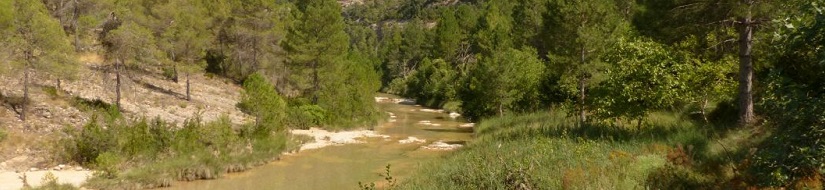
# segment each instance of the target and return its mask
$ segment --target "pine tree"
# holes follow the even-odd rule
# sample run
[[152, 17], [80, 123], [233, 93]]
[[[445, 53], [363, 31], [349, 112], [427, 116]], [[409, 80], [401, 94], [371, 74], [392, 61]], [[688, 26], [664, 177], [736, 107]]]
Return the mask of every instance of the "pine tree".
[[107, 52], [107, 59], [113, 62], [113, 69], [116, 76], [116, 83], [115, 92], [116, 90], [115, 105], [121, 110], [121, 92], [123, 76], [124, 72], [128, 72], [125, 67], [127, 65], [139, 65], [138, 63], [150, 61], [157, 56], [154, 39], [150, 31], [134, 22], [130, 21], [125, 21], [122, 25], [117, 27], [106, 35], [104, 42]]
[[190, 80], [190, 73], [203, 69], [203, 64], [199, 64], [201, 59], [205, 56], [208, 43], [212, 41], [212, 36], [207, 30], [207, 24], [210, 22], [206, 16], [206, 11], [199, 1], [189, 0], [175, 0], [169, 2], [161, 8], [165, 14], [161, 22], [167, 22], [169, 25], [161, 35], [160, 41], [162, 48], [166, 50], [168, 56], [173, 62], [173, 68], [177, 77], [178, 63], [183, 63], [182, 68], [186, 79], [186, 100], [191, 101]]
[[[17, 47], [13, 52], [13, 60], [22, 65], [24, 94], [20, 118], [25, 121], [29, 99], [30, 73], [33, 71], [42, 71], [62, 77], [72, 75], [72, 71], [75, 67], [71, 58], [73, 52], [67, 40], [65, 39], [59, 24], [48, 15], [44, 6], [41, 1], [16, 0], [11, 3], [13, 8], [12, 14], [10, 47]], [[0, 19], [2, 21], [8, 19]]]
[[323, 69], [331, 65], [339, 64], [344, 60], [348, 51], [349, 43], [348, 35], [344, 31], [344, 23], [341, 14], [341, 7], [335, 0], [307, 0], [298, 5], [300, 6], [302, 13], [299, 20], [289, 31], [285, 45], [288, 51], [289, 62], [295, 70], [292, 79], [299, 82], [298, 88], [304, 91], [304, 96], [309, 96], [314, 104], [317, 104], [322, 85], [324, 82], [320, 76]]
[[576, 101], [578, 105], [579, 118], [582, 122], [586, 122], [588, 113], [587, 102], [587, 92], [590, 85], [598, 82], [591, 79], [598, 78], [600, 68], [605, 66], [600, 61], [600, 57], [605, 53], [605, 49], [627, 30], [626, 20], [622, 18], [613, 0], [592, 0], [582, 1], [564, 0], [551, 5], [560, 12], [548, 20], [549, 27], [557, 30], [549, 35], [547, 41], [551, 47], [550, 60], [567, 71], [562, 77], [566, 84], [576, 91], [578, 97]]
[[[644, 2], [650, 12], [641, 15], [637, 25], [640, 25], [643, 33], [665, 40], [670, 43], [677, 42], [684, 39], [689, 34], [700, 36], [712, 36], [716, 38], [704, 41], [706, 47], [695, 53], [703, 54], [710, 50], [720, 52], [715, 54], [729, 54], [738, 56], [739, 74], [738, 98], [739, 112], [739, 124], [745, 126], [753, 124], [754, 120], [753, 88], [754, 84], [754, 70], [753, 55], [756, 38], [761, 37], [767, 38], [770, 32], [759, 33], [756, 29], [767, 30], [771, 29], [769, 24], [775, 15], [782, 12], [792, 11], [793, 8], [783, 9], [776, 9], [781, 5], [791, 3], [787, 1], [724, 0], [723, 0], [683, 0], [672, 2]], [[649, 24], [641, 23], [648, 20], [660, 20]]]

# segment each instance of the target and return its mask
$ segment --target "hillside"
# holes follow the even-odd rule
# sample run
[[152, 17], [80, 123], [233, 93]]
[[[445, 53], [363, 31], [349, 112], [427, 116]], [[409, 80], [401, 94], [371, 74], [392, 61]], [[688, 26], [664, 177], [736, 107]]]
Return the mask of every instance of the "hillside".
[[[50, 154], [52, 141], [62, 134], [62, 127], [71, 127], [78, 128], [87, 123], [95, 113], [89, 109], [112, 103], [115, 95], [114, 88], [114, 75], [102, 69], [102, 60], [97, 54], [85, 54], [79, 58], [83, 65], [77, 74], [78, 78], [74, 80], [63, 80], [59, 91], [55, 91], [56, 81], [48, 76], [35, 74], [32, 78], [38, 79], [30, 90], [31, 105], [29, 118], [24, 122], [20, 120], [16, 110], [9, 102], [10, 97], [21, 97], [23, 92], [20, 79], [11, 75], [0, 75], [0, 90], [5, 98], [0, 114], [0, 123], [9, 134], [7, 138], [10, 142], [4, 142], [0, 148], [0, 171], [25, 170], [31, 168], [49, 168], [63, 163], [55, 163]], [[203, 73], [192, 75], [192, 101], [185, 101], [185, 83], [176, 83], [155, 72], [133, 72], [129, 77], [125, 77], [121, 112], [128, 119], [151, 119], [158, 118], [164, 121], [180, 125], [187, 119], [199, 116], [205, 121], [212, 121], [225, 114], [235, 124], [242, 124], [251, 120], [249, 116], [239, 110], [236, 106], [240, 98], [241, 87], [226, 79], [209, 77]]]

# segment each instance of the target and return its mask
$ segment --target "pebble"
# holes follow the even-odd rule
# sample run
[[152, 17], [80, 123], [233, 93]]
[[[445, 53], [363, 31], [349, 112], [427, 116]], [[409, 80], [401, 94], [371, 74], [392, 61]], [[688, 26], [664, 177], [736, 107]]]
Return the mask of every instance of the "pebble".
[[38, 171], [38, 169], [33, 167], [34, 168], [31, 168], [28, 170], [33, 172], [34, 171]]

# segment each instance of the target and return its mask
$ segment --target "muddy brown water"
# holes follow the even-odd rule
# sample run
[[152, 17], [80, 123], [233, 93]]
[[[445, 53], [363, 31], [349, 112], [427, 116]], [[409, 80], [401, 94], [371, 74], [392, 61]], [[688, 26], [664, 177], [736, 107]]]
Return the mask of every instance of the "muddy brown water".
[[[358, 182], [375, 182], [381, 187], [383, 178], [378, 174], [383, 173], [386, 165], [390, 163], [392, 176], [402, 181], [414, 172], [415, 168], [437, 159], [440, 159], [450, 151], [441, 151], [427, 150], [420, 147], [439, 140], [452, 143], [462, 143], [468, 141], [472, 138], [472, 133], [465, 130], [458, 129], [458, 125], [465, 124], [461, 118], [452, 119], [445, 113], [439, 113], [420, 111], [425, 108], [413, 105], [405, 105], [388, 102], [377, 103], [383, 112], [392, 112], [396, 117], [392, 123], [389, 118], [373, 130], [381, 134], [391, 136], [387, 139], [377, 138], [366, 139], [368, 143], [326, 147], [319, 149], [302, 151], [296, 154], [283, 156], [281, 160], [240, 173], [227, 174], [218, 179], [187, 182], [176, 182], [167, 190], [184, 189], [286, 189], [290, 190], [311, 189], [358, 189]], [[411, 136], [428, 141], [424, 143], [399, 144], [399, 140], [407, 138]], [[441, 126], [426, 125], [420, 124], [422, 120]], [[398, 98], [399, 97], [380, 93], [380, 97]]]

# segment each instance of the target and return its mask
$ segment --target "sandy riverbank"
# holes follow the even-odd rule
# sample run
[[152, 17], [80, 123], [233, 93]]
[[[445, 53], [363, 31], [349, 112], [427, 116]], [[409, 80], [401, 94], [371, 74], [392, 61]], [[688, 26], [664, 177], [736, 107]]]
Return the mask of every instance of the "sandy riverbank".
[[48, 173], [52, 173], [57, 178], [57, 182], [61, 184], [68, 183], [79, 187], [94, 173], [91, 171], [67, 171], [37, 171], [16, 173], [12, 171], [0, 171], [0, 190], [17, 190], [22, 188], [24, 184], [22, 178], [25, 173], [26, 179], [28, 184], [34, 187], [40, 186], [44, 182], [44, 178]]

